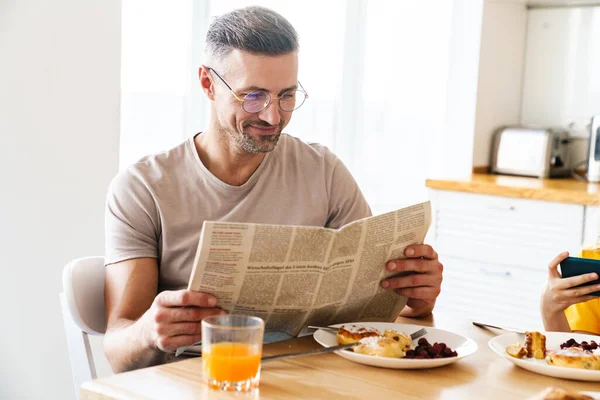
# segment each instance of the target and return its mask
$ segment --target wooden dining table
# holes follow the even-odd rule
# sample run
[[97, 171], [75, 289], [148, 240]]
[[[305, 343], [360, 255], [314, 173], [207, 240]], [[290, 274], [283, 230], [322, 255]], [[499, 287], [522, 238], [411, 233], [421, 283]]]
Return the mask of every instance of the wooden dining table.
[[[451, 331], [471, 338], [477, 343], [478, 349], [475, 353], [454, 363], [438, 368], [418, 370], [401, 370], [373, 367], [355, 363], [331, 353], [289, 359], [264, 363], [261, 370], [260, 388], [248, 394], [221, 392], [210, 389], [201, 382], [202, 358], [193, 358], [162, 365], [119, 374], [88, 382], [82, 385], [80, 396], [81, 400], [112, 399], [334, 399], [480, 399], [499, 400], [531, 398], [549, 386], [556, 386], [575, 391], [600, 391], [600, 383], [566, 380], [540, 375], [520, 368], [494, 353], [488, 346], [488, 340], [503, 332], [475, 327], [471, 321], [455, 314], [435, 314], [422, 319], [399, 318], [396, 322], [423, 325]], [[264, 345], [263, 355], [272, 355], [310, 350], [320, 348], [311, 335], [281, 342]]]

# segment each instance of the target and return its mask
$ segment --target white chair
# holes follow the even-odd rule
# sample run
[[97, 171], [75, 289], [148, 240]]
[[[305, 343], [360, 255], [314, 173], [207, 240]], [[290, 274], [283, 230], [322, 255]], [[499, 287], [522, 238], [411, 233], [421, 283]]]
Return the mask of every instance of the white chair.
[[97, 378], [96, 366], [92, 352], [88, 335], [104, 335], [106, 328], [106, 322], [104, 298], [105, 267], [103, 257], [89, 257], [73, 260], [64, 267], [62, 279], [63, 283], [63, 291], [60, 295], [60, 300], [68, 346], [75, 391], [78, 400], [81, 383]]

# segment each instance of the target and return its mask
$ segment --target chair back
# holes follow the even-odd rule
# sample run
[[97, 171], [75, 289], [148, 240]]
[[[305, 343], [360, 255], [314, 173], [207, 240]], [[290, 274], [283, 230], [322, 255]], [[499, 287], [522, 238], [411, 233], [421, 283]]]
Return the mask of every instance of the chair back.
[[81, 383], [97, 378], [97, 373], [88, 335], [103, 335], [106, 330], [106, 319], [104, 299], [105, 268], [103, 257], [87, 257], [74, 260], [67, 264], [63, 270], [63, 291], [60, 295], [61, 306], [67, 339], [75, 389], [78, 400], [80, 391]]

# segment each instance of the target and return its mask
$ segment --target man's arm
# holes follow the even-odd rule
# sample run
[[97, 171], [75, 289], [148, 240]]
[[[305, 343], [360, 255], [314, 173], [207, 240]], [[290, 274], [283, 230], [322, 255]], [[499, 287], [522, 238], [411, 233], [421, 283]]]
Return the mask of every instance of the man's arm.
[[201, 338], [201, 320], [207, 316], [222, 313], [216, 306], [216, 298], [206, 294], [184, 290], [158, 292], [159, 270], [158, 266], [159, 246], [158, 238], [162, 234], [157, 202], [149, 184], [143, 180], [142, 173], [133, 167], [118, 174], [112, 182], [107, 195], [105, 220], [106, 226], [106, 261], [105, 300], [107, 323], [107, 330], [104, 340], [104, 350], [113, 370], [119, 372], [166, 362], [178, 347], [192, 344]]
[[107, 328], [104, 340], [104, 351], [114, 372], [120, 372], [160, 363], [165, 354], [152, 348], [143, 328], [143, 322], [139, 322], [140, 317], [149, 309], [157, 294], [158, 268], [156, 258], [138, 258], [106, 266], [105, 299], [107, 323]]
[[172, 357], [171, 353], [179, 347], [192, 344], [201, 339], [201, 320], [208, 316], [222, 313], [221, 309], [215, 308], [216, 298], [207, 294], [184, 290], [160, 292], [157, 296], [158, 274], [157, 260], [153, 258], [136, 258], [106, 266], [105, 299], [107, 322], [107, 329], [104, 339], [104, 352], [114, 372], [121, 372], [164, 363]]

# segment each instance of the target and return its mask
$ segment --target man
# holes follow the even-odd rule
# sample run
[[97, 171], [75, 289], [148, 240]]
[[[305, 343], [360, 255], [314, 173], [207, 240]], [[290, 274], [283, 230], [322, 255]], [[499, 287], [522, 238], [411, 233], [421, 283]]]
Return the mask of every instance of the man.
[[[207, 35], [206, 64], [199, 69], [200, 85], [211, 103], [210, 122], [206, 130], [171, 150], [144, 158], [116, 177], [109, 188], [106, 217], [106, 305], [108, 326], [104, 342], [105, 352], [114, 371], [118, 372], [165, 362], [178, 347], [192, 344], [201, 338], [201, 320], [208, 316], [223, 313], [213, 296], [185, 290], [190, 274], [203, 220], [339, 227], [355, 220], [370, 216], [371, 212], [355, 181], [340, 160], [324, 146], [305, 143], [296, 138], [281, 133], [290, 120], [294, 110], [301, 106], [307, 95], [298, 81], [298, 43], [296, 31], [282, 16], [265, 8], [250, 7], [226, 14], [212, 22]], [[391, 271], [415, 271], [420, 274], [384, 280], [381, 286], [409, 297], [403, 316], [422, 316], [431, 313], [440, 289], [442, 270], [435, 251], [428, 245], [410, 247], [405, 253], [409, 259], [389, 262], [386, 267]]]

